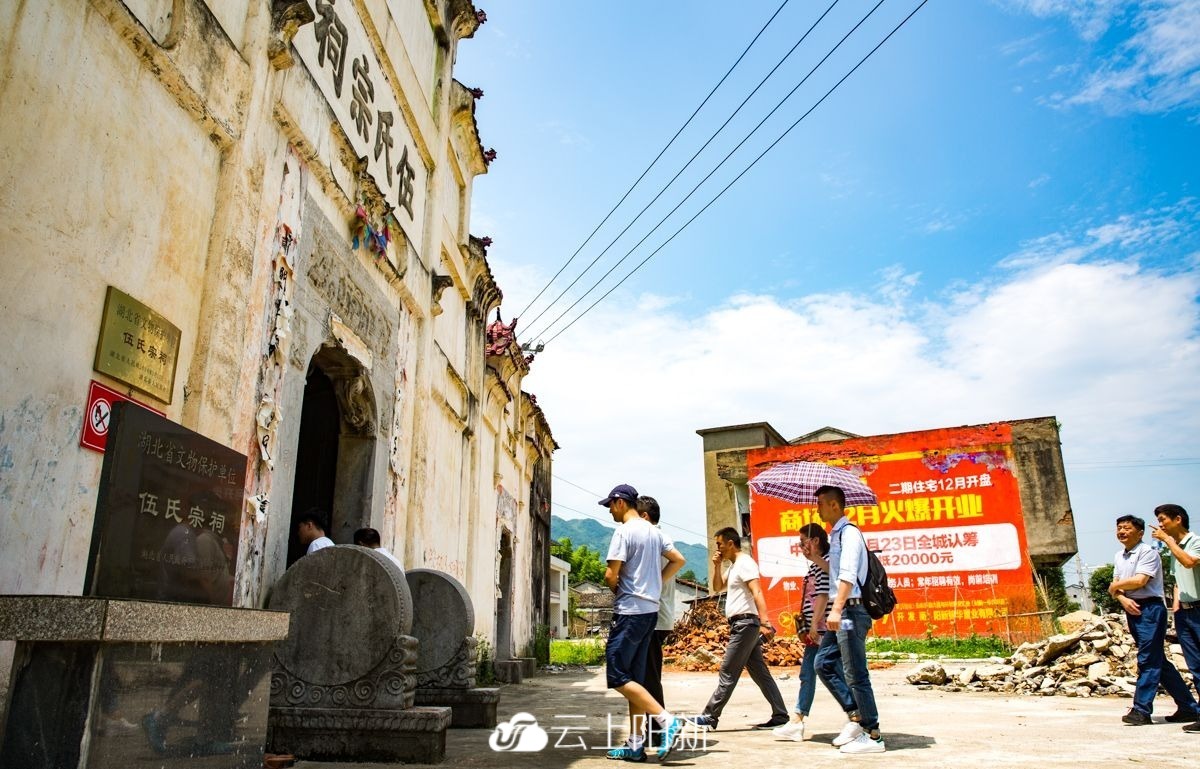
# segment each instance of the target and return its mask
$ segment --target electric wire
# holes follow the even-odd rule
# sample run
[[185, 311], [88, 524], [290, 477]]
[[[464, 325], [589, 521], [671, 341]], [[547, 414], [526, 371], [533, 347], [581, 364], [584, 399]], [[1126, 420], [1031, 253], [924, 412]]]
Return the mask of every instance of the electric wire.
[[799, 47], [826, 16], [830, 13], [840, 0], [834, 0], [791, 48], [759, 82], [724, 121], [692, 155], [687, 161], [657, 193], [577, 276], [526, 325], [531, 328], [562, 299], [641, 218], [667, 191], [741, 111], [750, 100]]
[[[709, 208], [773, 149], [793, 130], [816, 109], [909, 21], [929, 0], [922, 0], [909, 14], [863, 57], [818, 100], [794, 122], [716, 195], [653, 251], [600, 297], [544, 343], [548, 345], [564, 333], [627, 280]], [[698, 183], [683, 201], [670, 212], [637, 244], [598, 280], [578, 299], [544, 329], [542, 333], [546, 333], [586, 297], [597, 289], [604, 279], [616, 269], [635, 250], [701, 186], [706, 182], [745, 141], [744, 139], [712, 172]], [[877, 6], [847, 34], [847, 37], [872, 14]], [[832, 54], [837, 47], [836, 45], [825, 58]], [[824, 62], [824, 58], [817, 66]]]
[[516, 317], [522, 317], [565, 270], [628, 197], [706, 104], [734, 70], [790, 0], [783, 1], [722, 77], [646, 168], [595, 228], [580, 245], [572, 255]]

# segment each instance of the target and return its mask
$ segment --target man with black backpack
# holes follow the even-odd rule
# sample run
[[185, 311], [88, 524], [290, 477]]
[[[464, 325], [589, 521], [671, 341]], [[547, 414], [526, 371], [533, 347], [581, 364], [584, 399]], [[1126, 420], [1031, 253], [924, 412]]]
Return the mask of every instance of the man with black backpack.
[[865, 642], [873, 620], [863, 604], [861, 586], [868, 578], [868, 552], [863, 534], [845, 515], [845, 494], [840, 487], [822, 486], [815, 492], [818, 514], [823, 522], [831, 525], [829, 558], [831, 607], [827, 619], [828, 631], [823, 639], [816, 662], [817, 674], [832, 694], [849, 689], [857, 709], [848, 713], [849, 721], [833, 742], [844, 754], [880, 753], [886, 749], [879, 728], [879, 718], [867, 665]]

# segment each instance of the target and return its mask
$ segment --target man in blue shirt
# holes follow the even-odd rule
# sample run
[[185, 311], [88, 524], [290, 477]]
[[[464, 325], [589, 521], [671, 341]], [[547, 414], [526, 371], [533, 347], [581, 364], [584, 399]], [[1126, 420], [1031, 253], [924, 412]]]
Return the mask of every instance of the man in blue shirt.
[[659, 759], [666, 758], [684, 725], [682, 720], [674, 717], [649, 693], [643, 684], [649, 647], [658, 617], [658, 609], [663, 581], [673, 579], [686, 560], [661, 531], [639, 516], [636, 506], [639, 494], [631, 485], [617, 485], [599, 504], [608, 508], [615, 522], [620, 524], [612, 538], [606, 560], [605, 582], [615, 594], [613, 621], [605, 651], [607, 687], [618, 691], [627, 699], [633, 727], [626, 745], [608, 752], [609, 759], [639, 762], [645, 760], [645, 720], [652, 717], [662, 730], [662, 744], [658, 751]]
[[1113, 579], [1108, 591], [1120, 604], [1125, 612], [1130, 632], [1138, 648], [1138, 675], [1132, 707], [1121, 720], [1128, 725], [1150, 725], [1154, 702], [1160, 682], [1177, 704], [1177, 712], [1166, 719], [1171, 722], [1186, 723], [1197, 719], [1198, 705], [1174, 664], [1166, 659], [1164, 644], [1167, 623], [1161, 558], [1156, 548], [1143, 541], [1145, 522], [1140, 517], [1125, 515], [1116, 519], [1116, 537], [1123, 547], [1114, 557]]
[[831, 524], [829, 559], [831, 608], [827, 617], [828, 631], [823, 639], [816, 662], [818, 675], [837, 700], [844, 700], [837, 695], [848, 688], [857, 709], [849, 713], [850, 720], [832, 743], [844, 754], [880, 753], [887, 750], [879, 730], [879, 718], [867, 665], [865, 642], [873, 622], [861, 600], [861, 586], [867, 575], [866, 543], [861, 531], [845, 516], [845, 493], [840, 487], [823, 486], [816, 491], [818, 514], [824, 523]]

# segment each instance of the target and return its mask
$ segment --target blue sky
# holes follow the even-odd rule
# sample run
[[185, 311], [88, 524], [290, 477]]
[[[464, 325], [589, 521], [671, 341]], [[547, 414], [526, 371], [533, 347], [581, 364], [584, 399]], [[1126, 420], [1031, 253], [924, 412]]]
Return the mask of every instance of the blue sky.
[[[704, 532], [699, 427], [766, 420], [790, 438], [826, 424], [870, 434], [1054, 414], [1063, 422], [1063, 448], [1084, 562], [1111, 560], [1113, 517], [1172, 500], [1200, 513], [1200, 14], [1200, 3], [1043, 0], [971, 2], [933, 0], [708, 211], [538, 357], [525, 387], [538, 395], [560, 443], [555, 474], [594, 492], [626, 480], [657, 496], [691, 542]], [[504, 317], [516, 315], [590, 233], [780, 5], [771, 2], [581, 3], [522, 1], [487, 4], [488, 22], [458, 50], [457, 79], [486, 91], [476, 111], [484, 143], [500, 156], [474, 189], [471, 232], [495, 239], [488, 255], [505, 294]], [[601, 232], [525, 316], [520, 327], [546, 340], [657, 246], [799, 117], [918, 3], [887, 0], [698, 193], [557, 327], [545, 327], [689, 192], [875, 3], [842, 0], [685, 173], [573, 289], [531, 328], [530, 322], [630, 221], [831, 3], [791, 0], [716, 94]], [[592, 495], [560, 482], [555, 513], [597, 512]]]

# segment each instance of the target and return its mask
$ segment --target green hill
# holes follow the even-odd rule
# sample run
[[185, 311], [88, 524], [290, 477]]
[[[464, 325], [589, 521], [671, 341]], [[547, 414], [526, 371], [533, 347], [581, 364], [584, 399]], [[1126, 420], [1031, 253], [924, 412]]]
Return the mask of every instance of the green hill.
[[[557, 541], [567, 537], [574, 546], [584, 545], [598, 552], [602, 561], [606, 555], [615, 525], [606, 525], [594, 519], [586, 518], [569, 520], [551, 515], [551, 538]], [[706, 546], [674, 539], [674, 544], [687, 561], [682, 570], [693, 570], [702, 583], [706, 578], [709, 554]]]

